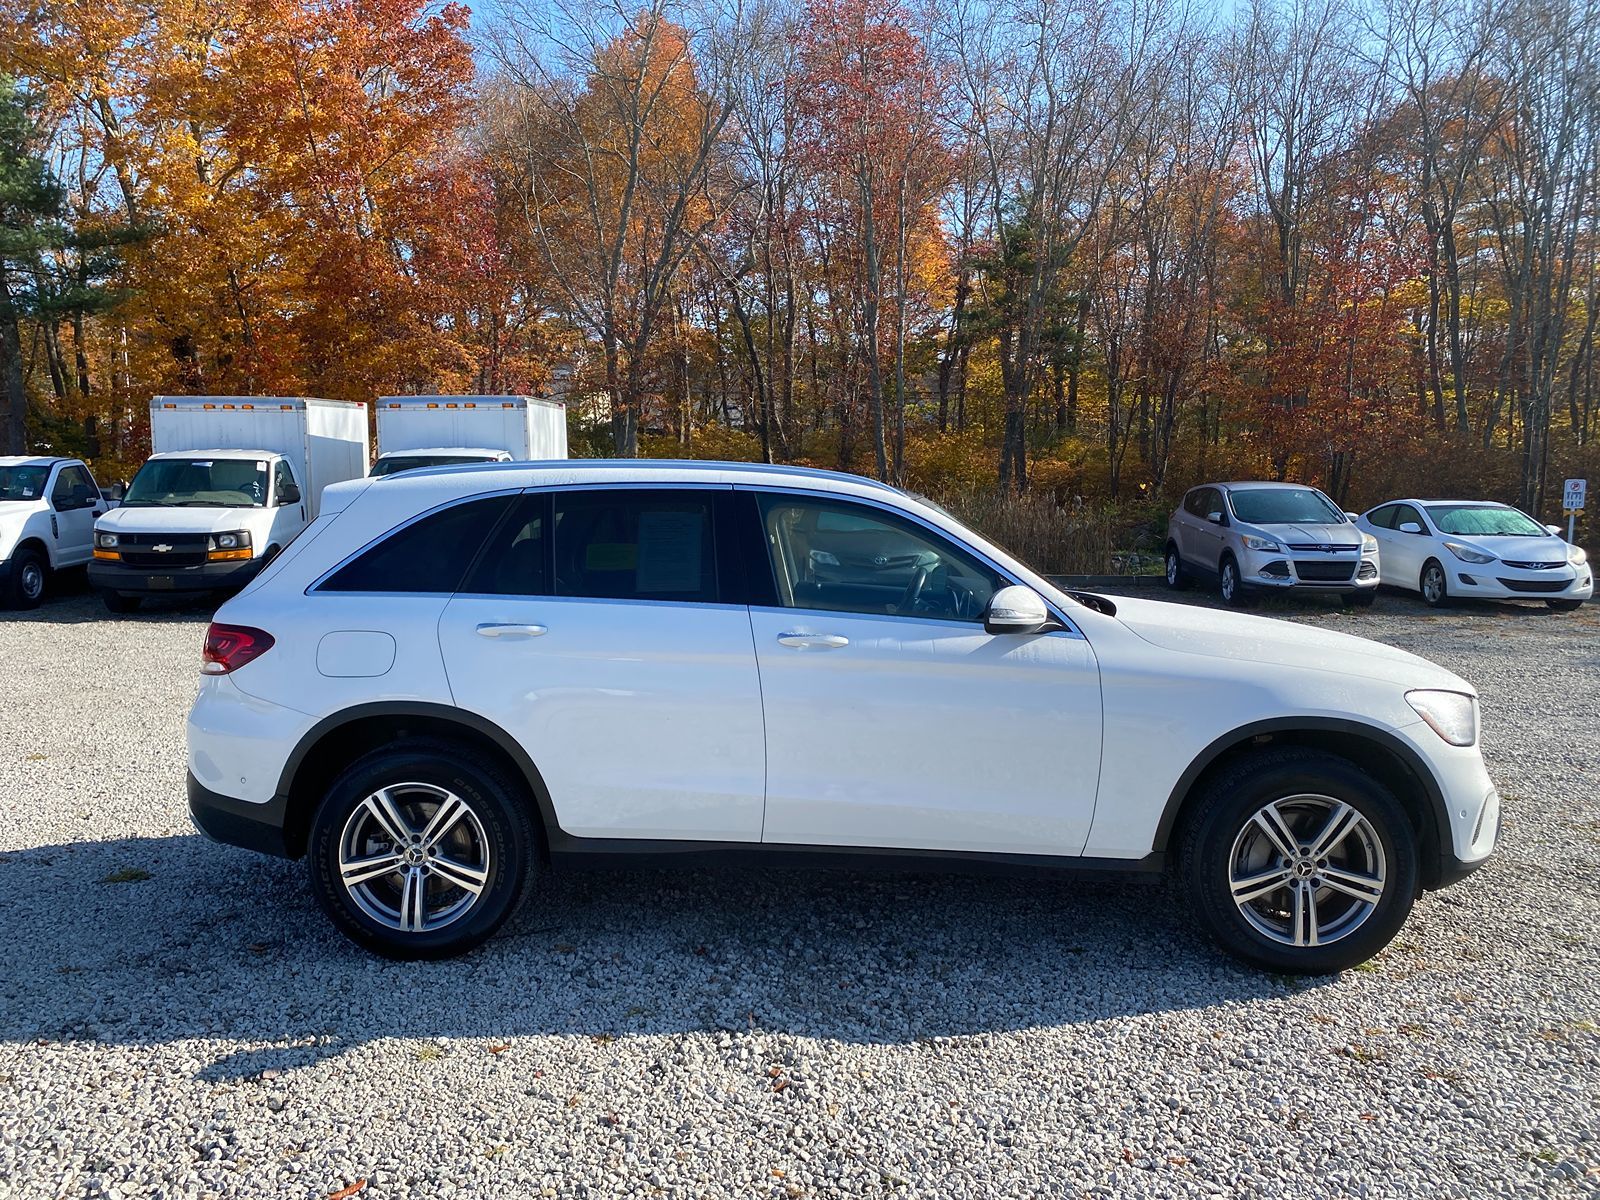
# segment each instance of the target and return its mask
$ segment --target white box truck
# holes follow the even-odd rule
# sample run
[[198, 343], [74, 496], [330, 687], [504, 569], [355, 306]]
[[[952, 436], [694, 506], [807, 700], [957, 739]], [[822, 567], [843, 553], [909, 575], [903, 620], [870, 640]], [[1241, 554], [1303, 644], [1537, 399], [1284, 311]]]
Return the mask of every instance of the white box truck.
[[368, 417], [365, 403], [292, 397], [156, 396], [151, 401], [152, 456], [135, 475], [120, 506], [97, 519], [89, 578], [112, 612], [134, 611], [147, 594], [239, 590], [317, 514], [323, 489], [332, 483], [364, 477], [368, 461]]
[[375, 478], [421, 467], [504, 461], [535, 461], [567, 458], [568, 454], [565, 404], [558, 400], [519, 395], [463, 396], [386, 396], [379, 399], [377, 409], [378, 459], [371, 472]]

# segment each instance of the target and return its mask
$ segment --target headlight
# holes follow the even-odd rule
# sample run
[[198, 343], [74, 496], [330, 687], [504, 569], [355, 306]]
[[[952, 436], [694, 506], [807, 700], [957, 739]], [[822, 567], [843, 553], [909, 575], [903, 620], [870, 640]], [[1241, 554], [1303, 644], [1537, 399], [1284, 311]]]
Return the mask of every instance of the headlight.
[[117, 533], [97, 531], [95, 535], [95, 544], [97, 548], [106, 549], [116, 549], [119, 544]]
[[1274, 540], [1254, 535], [1243, 535], [1243, 541], [1244, 547], [1250, 550], [1270, 552], [1281, 552], [1281, 546]]
[[1459, 559], [1468, 563], [1481, 564], [1495, 561], [1495, 556], [1466, 544], [1452, 541], [1447, 541], [1443, 544]]
[[1473, 697], [1459, 693], [1433, 690], [1417, 690], [1406, 693], [1406, 701], [1439, 736], [1454, 746], [1471, 746], [1477, 741], [1477, 704]]
[[1376, 538], [1372, 535], [1364, 533], [1362, 535], [1362, 554], [1367, 556], [1376, 555], [1379, 549], [1379, 545]]
[[208, 549], [215, 550], [229, 550], [250, 548], [251, 543], [250, 534], [246, 531], [226, 532], [211, 535]]
[[1581, 566], [1587, 562], [1587, 556], [1586, 551], [1581, 547], [1573, 546], [1569, 548], [1567, 559], [1568, 563], [1574, 567]]

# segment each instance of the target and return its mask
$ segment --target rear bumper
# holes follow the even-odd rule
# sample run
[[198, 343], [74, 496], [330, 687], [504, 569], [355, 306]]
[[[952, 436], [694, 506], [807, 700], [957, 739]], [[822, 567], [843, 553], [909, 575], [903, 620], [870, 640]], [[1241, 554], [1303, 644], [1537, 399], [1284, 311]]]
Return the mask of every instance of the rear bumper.
[[100, 560], [91, 561], [88, 570], [90, 585], [102, 590], [138, 594], [186, 593], [219, 590], [240, 590], [261, 570], [262, 562], [259, 558], [242, 561], [228, 561], [162, 570], [130, 567], [123, 564]]
[[215, 841], [288, 859], [299, 856], [290, 849], [285, 829], [286, 799], [278, 795], [263, 804], [242, 801], [207, 789], [190, 772], [187, 777], [188, 802], [193, 822], [202, 833]]

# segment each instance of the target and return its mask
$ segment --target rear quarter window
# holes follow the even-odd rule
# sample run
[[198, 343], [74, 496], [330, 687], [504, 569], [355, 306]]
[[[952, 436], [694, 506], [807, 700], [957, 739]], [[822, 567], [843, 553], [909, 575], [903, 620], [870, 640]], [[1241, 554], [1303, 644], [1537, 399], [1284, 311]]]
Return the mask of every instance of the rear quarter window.
[[318, 586], [316, 591], [448, 594], [456, 592], [487, 537], [498, 525], [518, 496], [510, 494], [453, 503], [392, 531], [344, 564]]

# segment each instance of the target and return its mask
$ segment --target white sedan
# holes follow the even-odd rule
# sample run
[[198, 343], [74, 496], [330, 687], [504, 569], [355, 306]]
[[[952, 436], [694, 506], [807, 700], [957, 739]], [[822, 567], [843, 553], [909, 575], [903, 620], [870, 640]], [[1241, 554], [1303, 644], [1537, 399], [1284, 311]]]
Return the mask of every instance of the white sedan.
[[1381, 583], [1419, 591], [1429, 605], [1438, 607], [1456, 598], [1544, 600], [1553, 610], [1574, 610], [1593, 595], [1593, 571], [1584, 550], [1563, 540], [1557, 526], [1544, 526], [1517, 509], [1497, 502], [1405, 499], [1382, 504], [1361, 515], [1356, 524], [1380, 542]]

